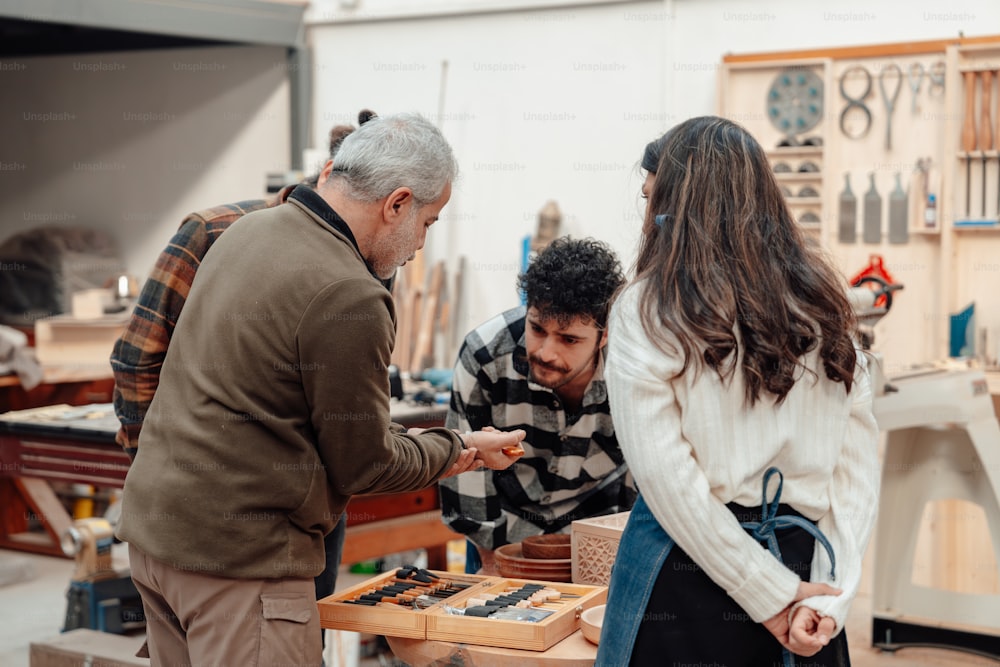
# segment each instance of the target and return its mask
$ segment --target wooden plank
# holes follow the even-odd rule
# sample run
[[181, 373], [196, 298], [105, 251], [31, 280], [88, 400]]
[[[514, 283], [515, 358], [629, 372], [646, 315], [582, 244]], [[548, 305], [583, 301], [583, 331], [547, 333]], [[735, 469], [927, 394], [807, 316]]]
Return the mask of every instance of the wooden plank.
[[384, 555], [445, 544], [451, 540], [464, 539], [463, 535], [453, 532], [442, 523], [440, 510], [433, 510], [428, 512], [352, 526], [348, 524], [343, 553], [341, 559], [342, 563], [354, 563]]
[[444, 261], [439, 261], [434, 266], [431, 273], [429, 286], [426, 293], [426, 297], [419, 323], [419, 327], [410, 366], [411, 373], [415, 374], [433, 365], [434, 357], [434, 333], [442, 289], [444, 281]]
[[445, 363], [449, 368], [454, 363], [460, 346], [464, 338], [466, 332], [460, 330], [464, 313], [462, 300], [464, 295], [464, 281], [466, 270], [466, 256], [460, 256], [454, 278], [454, 287], [450, 296], [451, 306], [449, 315], [450, 319], [447, 331], [447, 342]]
[[394, 347], [391, 358], [392, 363], [401, 369], [406, 368], [408, 364], [409, 352], [407, 342], [410, 337], [411, 322], [410, 309], [412, 305], [409, 287], [409, 274], [402, 269], [397, 274], [393, 292], [393, 296], [396, 306], [396, 317], [397, 329]]
[[[4, 501], [2, 508], [3, 515], [0, 519], [0, 547], [35, 552], [53, 556], [66, 557], [61, 548], [60, 541], [62, 535], [71, 524], [72, 519], [46, 480], [30, 477], [16, 477], [18, 478], [0, 480], [3, 491], [0, 496]], [[30, 532], [26, 517], [29, 512], [35, 515], [45, 532]]]
[[451, 292], [448, 285], [448, 280], [443, 280], [435, 327], [435, 336], [434, 357], [431, 367], [451, 366], [453, 359], [450, 353], [451, 309]]
[[[348, 525], [352, 526], [405, 516], [424, 513], [439, 508], [439, 500], [438, 491], [436, 485], [418, 491], [401, 493], [370, 495], [359, 495], [352, 497], [347, 507], [346, 514]], [[443, 423], [439, 421], [430, 425], [439, 426]]]
[[462, 642], [430, 641], [419, 639], [388, 636], [386, 640], [396, 657], [414, 665], [450, 665], [454, 664], [485, 665], [492, 667], [570, 667], [594, 667], [597, 650], [597, 646], [588, 642], [578, 630], [546, 651], [533, 651], [529, 653], [520, 649], [479, 646]]
[[32, 477], [19, 477], [14, 481], [29, 504], [35, 509], [42, 523], [46, 525], [48, 531], [54, 538], [57, 545], [63, 534], [72, 524], [72, 519], [51, 487], [45, 480]]
[[407, 304], [406, 309], [408, 322], [405, 328], [405, 337], [401, 335], [399, 341], [403, 346], [403, 352], [400, 357], [400, 363], [399, 367], [401, 372], [406, 372], [413, 366], [415, 353], [415, 340], [423, 299], [423, 288], [411, 290], [407, 297]]
[[722, 61], [727, 64], [823, 58], [846, 59], [874, 58], [935, 53], [943, 54], [949, 46], [991, 45], [1000, 43], [1000, 36], [980, 36], [976, 37], [961, 37], [949, 39], [839, 47], [743, 54], [725, 54]]

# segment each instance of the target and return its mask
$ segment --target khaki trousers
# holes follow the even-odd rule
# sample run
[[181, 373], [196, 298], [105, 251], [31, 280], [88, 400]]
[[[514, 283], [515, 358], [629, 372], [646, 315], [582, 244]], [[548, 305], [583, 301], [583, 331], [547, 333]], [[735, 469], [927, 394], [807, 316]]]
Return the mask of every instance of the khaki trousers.
[[313, 578], [257, 579], [231, 579], [178, 569], [152, 558], [130, 543], [129, 552], [132, 579], [141, 595], [146, 618], [147, 642], [152, 667], [317, 667], [321, 664], [322, 644]]

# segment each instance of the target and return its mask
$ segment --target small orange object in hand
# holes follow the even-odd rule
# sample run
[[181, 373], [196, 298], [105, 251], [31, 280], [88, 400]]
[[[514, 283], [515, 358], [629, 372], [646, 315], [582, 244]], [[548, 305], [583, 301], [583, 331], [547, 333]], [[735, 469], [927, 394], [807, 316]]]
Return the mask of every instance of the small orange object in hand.
[[501, 449], [502, 453], [508, 456], [520, 456], [524, 455], [525, 451], [521, 446], [509, 446]]

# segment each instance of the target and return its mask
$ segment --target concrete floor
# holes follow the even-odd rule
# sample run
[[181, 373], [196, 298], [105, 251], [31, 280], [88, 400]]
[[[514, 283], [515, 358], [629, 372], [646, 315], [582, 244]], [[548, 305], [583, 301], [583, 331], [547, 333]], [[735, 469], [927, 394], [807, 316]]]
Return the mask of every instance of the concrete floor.
[[[48, 639], [59, 634], [65, 615], [65, 595], [73, 569], [73, 561], [66, 559], [33, 555], [22, 552], [0, 550], [0, 667], [29, 667], [29, 643]], [[956, 651], [935, 649], [909, 648], [893, 653], [884, 653], [870, 647], [870, 596], [861, 594], [856, 600], [848, 627], [853, 667], [962, 667], [967, 666], [996, 667], [1000, 662]], [[343, 573], [339, 579], [338, 588], [352, 585], [363, 577]], [[115, 564], [122, 567], [126, 561], [122, 545], [115, 545]], [[359, 667], [376, 667], [387, 660], [364, 659]], [[327, 664], [337, 663], [329, 652]]]
[[[30, 667], [30, 643], [45, 641], [59, 635], [64, 624], [66, 609], [66, 594], [74, 568], [73, 560], [0, 549], [0, 667]], [[353, 633], [343, 633], [345, 641], [340, 645], [341, 655], [354, 656], [360, 651], [361, 640], [374, 643], [376, 638], [370, 636], [360, 637]], [[352, 586], [373, 576], [352, 574], [344, 568], [338, 576], [338, 588]], [[381, 661], [377, 656], [358, 660], [357, 667], [392, 667], [392, 656], [382, 656]], [[113, 549], [113, 561], [116, 569], [128, 568], [126, 545], [116, 544]], [[335, 660], [333, 646], [329, 646], [325, 656], [327, 666], [348, 667], [354, 662]], [[129, 635], [135, 638], [137, 648], [141, 645], [143, 634]], [[328, 644], [333, 644], [332, 638], [332, 630], [328, 635]]]

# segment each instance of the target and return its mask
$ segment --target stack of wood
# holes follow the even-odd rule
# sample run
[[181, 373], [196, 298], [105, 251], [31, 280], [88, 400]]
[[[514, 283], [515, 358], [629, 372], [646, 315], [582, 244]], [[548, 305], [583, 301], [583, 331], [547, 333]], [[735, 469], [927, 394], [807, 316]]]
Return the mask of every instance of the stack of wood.
[[444, 261], [438, 261], [427, 272], [424, 254], [421, 249], [414, 259], [397, 272], [393, 290], [397, 316], [397, 336], [392, 361], [401, 371], [416, 375], [429, 368], [453, 365], [457, 337], [455, 329], [458, 309], [461, 303], [461, 282], [465, 258], [460, 258], [453, 289], [449, 292], [447, 285], [447, 270]]

